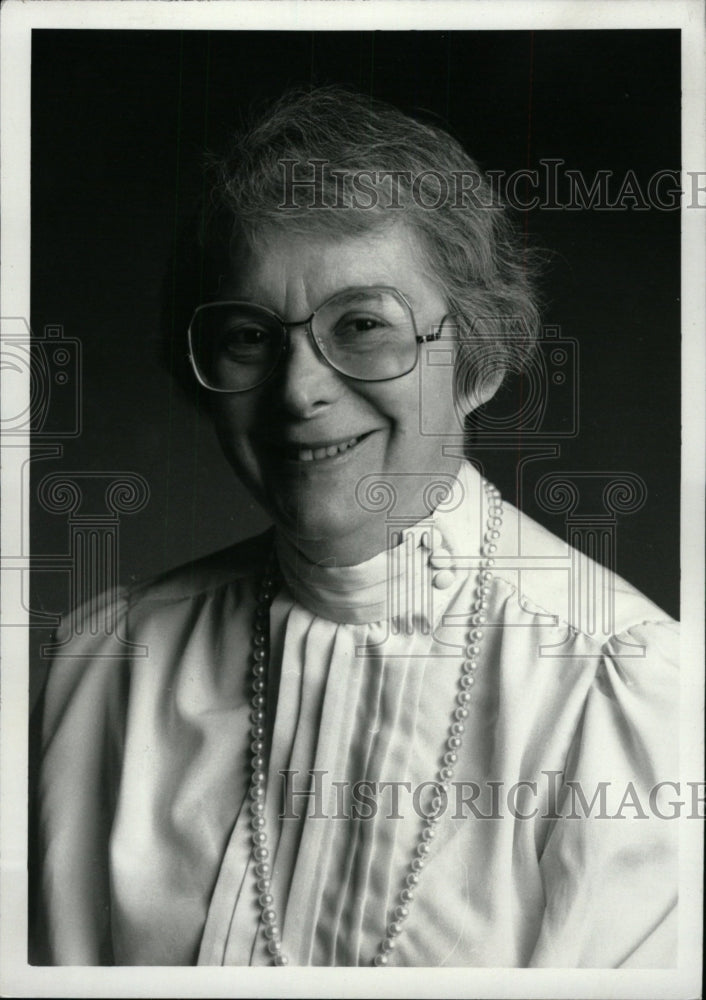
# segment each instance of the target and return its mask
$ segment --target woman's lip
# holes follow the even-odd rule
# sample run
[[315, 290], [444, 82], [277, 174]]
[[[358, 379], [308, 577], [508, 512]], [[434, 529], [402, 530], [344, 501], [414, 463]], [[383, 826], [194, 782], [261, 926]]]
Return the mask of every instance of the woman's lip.
[[287, 461], [298, 464], [330, 463], [348, 455], [374, 432], [370, 431], [326, 442], [311, 443], [285, 442], [270, 442], [270, 446], [280, 453]]

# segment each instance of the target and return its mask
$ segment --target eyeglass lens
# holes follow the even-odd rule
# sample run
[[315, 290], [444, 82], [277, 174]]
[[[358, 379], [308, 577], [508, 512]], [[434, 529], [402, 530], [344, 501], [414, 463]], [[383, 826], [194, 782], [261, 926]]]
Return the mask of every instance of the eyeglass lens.
[[[391, 289], [351, 289], [338, 294], [316, 310], [311, 322], [312, 333], [319, 351], [337, 371], [352, 378], [375, 381], [397, 377], [411, 370], [416, 362], [417, 346], [414, 320], [408, 305]], [[257, 305], [224, 302], [210, 304], [197, 310], [190, 326], [191, 351], [199, 376], [210, 387], [227, 391], [243, 391], [259, 384], [271, 374], [281, 357], [287, 336], [285, 327], [277, 317]]]

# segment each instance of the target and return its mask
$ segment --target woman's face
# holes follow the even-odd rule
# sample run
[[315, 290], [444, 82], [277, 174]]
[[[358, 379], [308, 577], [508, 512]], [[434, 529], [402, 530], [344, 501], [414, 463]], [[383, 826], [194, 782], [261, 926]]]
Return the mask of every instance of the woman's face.
[[[364, 510], [356, 500], [356, 485], [371, 473], [389, 482], [398, 495], [394, 516], [422, 518], [427, 512], [422, 503], [423, 485], [438, 474], [458, 471], [459, 458], [442, 455], [440, 431], [459, 435], [459, 424], [453, 397], [453, 365], [425, 365], [423, 347], [416, 370], [384, 383], [356, 381], [338, 373], [317, 354], [302, 325], [290, 331], [290, 345], [274, 374], [261, 386], [243, 393], [214, 395], [214, 420], [224, 452], [246, 486], [300, 549], [313, 559], [333, 556], [341, 564], [356, 564], [380, 550], [385, 542], [383, 516]], [[222, 284], [221, 299], [243, 299], [267, 307], [288, 322], [302, 321], [336, 292], [355, 286], [393, 286], [405, 296], [414, 313], [418, 335], [426, 335], [438, 327], [448, 309], [444, 294], [431, 277], [415, 237], [403, 224], [346, 239], [272, 233], [259, 242], [257, 249], [241, 255]], [[423, 406], [434, 408], [435, 436], [422, 434], [420, 424], [420, 389], [424, 394]], [[344, 452], [329, 456], [323, 450], [348, 442], [356, 442]]]

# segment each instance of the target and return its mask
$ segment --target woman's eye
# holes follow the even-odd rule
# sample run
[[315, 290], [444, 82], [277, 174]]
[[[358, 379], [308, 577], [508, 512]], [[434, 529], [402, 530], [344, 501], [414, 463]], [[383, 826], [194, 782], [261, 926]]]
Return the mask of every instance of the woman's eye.
[[340, 337], [349, 336], [357, 336], [380, 331], [387, 325], [380, 318], [372, 316], [347, 316], [338, 321], [335, 328], [335, 334]]
[[226, 350], [239, 348], [265, 346], [269, 341], [269, 334], [265, 330], [255, 327], [241, 327], [223, 331], [221, 338], [221, 345]]

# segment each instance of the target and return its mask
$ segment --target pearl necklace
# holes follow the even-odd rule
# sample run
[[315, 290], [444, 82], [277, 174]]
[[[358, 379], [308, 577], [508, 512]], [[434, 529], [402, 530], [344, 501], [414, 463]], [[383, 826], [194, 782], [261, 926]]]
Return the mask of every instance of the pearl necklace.
[[[447, 794], [461, 747], [485, 629], [496, 542], [499, 537], [503, 510], [500, 491], [482, 479], [488, 506], [488, 515], [476, 582], [475, 596], [456, 695], [441, 765], [435, 779], [437, 790], [431, 802], [431, 812], [425, 816], [421, 833], [383, 937], [373, 960], [374, 966], [385, 966], [408, 917], [415, 892], [445, 806], [441, 793]], [[251, 805], [252, 851], [261, 921], [269, 952], [276, 966], [288, 965], [288, 957], [284, 954], [271, 889], [272, 874], [265, 823], [266, 763], [265, 757], [266, 719], [266, 678], [268, 663], [268, 632], [269, 610], [277, 582], [277, 571], [273, 552], [259, 591], [253, 627], [251, 740], [252, 768], [250, 791]]]

